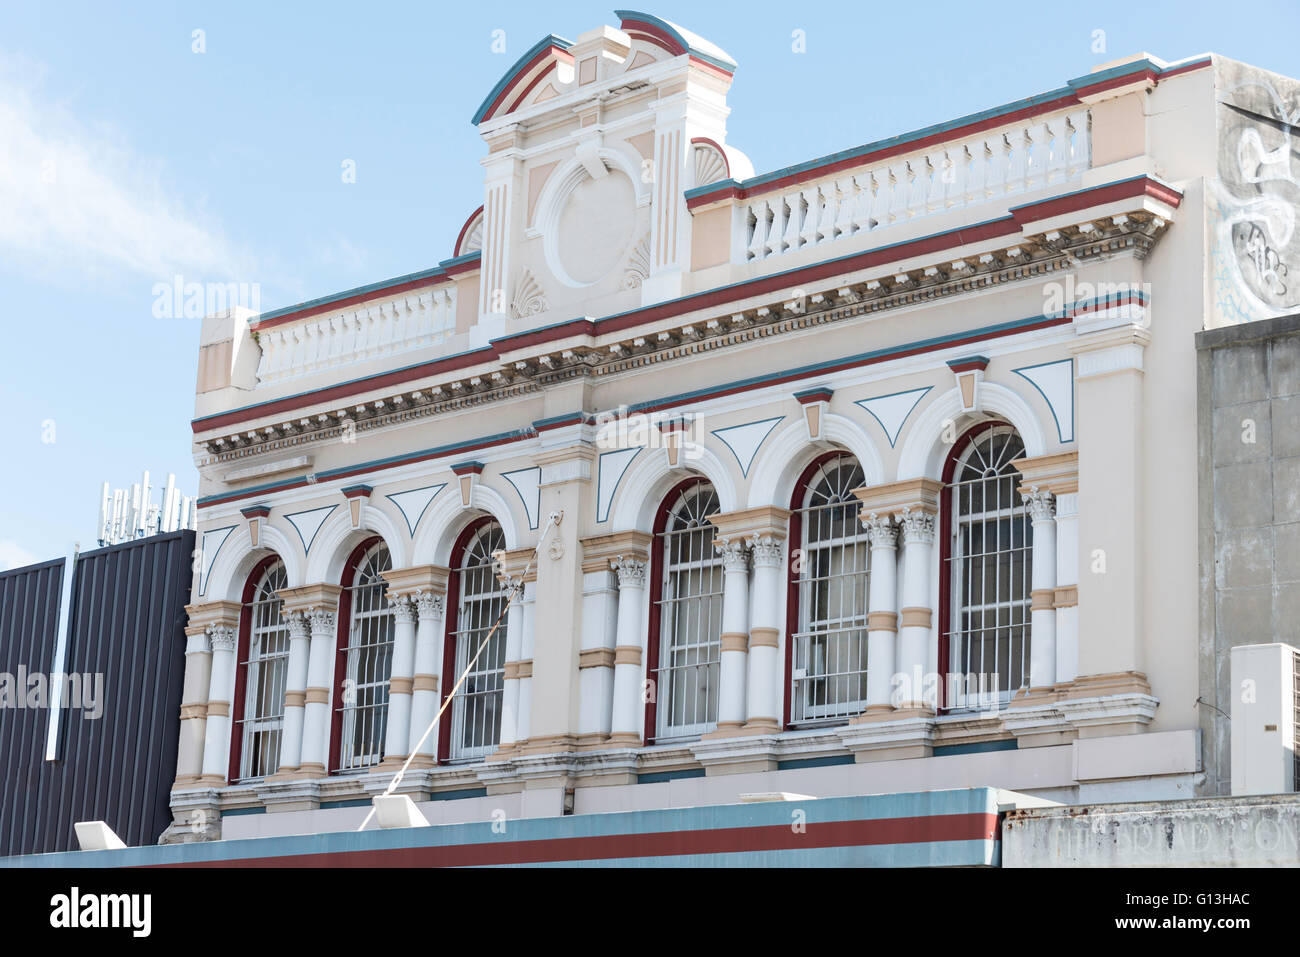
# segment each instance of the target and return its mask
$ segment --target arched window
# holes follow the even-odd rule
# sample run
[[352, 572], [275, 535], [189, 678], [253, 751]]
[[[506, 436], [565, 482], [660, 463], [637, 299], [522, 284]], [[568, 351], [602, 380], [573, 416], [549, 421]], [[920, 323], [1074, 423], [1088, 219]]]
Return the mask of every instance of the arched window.
[[974, 708], [1005, 700], [1028, 683], [1030, 656], [1032, 525], [1028, 510], [1017, 489], [1021, 478], [1010, 462], [1024, 455], [1024, 444], [1011, 426], [999, 423], [978, 426], [955, 445], [945, 471], [946, 557], [947, 623], [940, 623], [947, 640], [949, 670], [948, 708]]
[[261, 778], [276, 772], [279, 767], [289, 649], [289, 630], [281, 614], [283, 603], [277, 593], [288, 586], [285, 567], [276, 557], [264, 561], [254, 570], [245, 589], [240, 626], [238, 668], [234, 699], [235, 707], [230, 779], [234, 781]]
[[494, 751], [500, 740], [501, 716], [504, 688], [507, 622], [501, 617], [508, 600], [508, 590], [497, 578], [493, 554], [506, 548], [501, 525], [486, 517], [469, 526], [453, 548], [449, 596], [455, 612], [447, 621], [447, 646], [444, 658], [444, 693], [448, 692], [468, 667], [470, 671], [452, 703], [450, 729], [443, 743], [449, 761], [477, 760]]
[[854, 456], [834, 452], [815, 461], [799, 480], [792, 503], [791, 533], [802, 553], [792, 566], [791, 615], [789, 724], [796, 725], [841, 722], [865, 710], [867, 694], [867, 637], [869, 540], [859, 520], [860, 501], [852, 492], [865, 484], [863, 472]]
[[652, 579], [651, 627], [647, 658], [656, 689], [654, 708], [647, 710], [647, 733], [659, 740], [696, 736], [714, 729], [717, 721], [724, 578], [722, 559], [714, 547], [715, 527], [707, 517], [720, 511], [719, 500], [711, 483], [700, 480], [674, 490], [665, 502], [656, 521]]
[[393, 613], [387, 598], [387, 583], [381, 573], [391, 568], [390, 552], [382, 540], [364, 544], [355, 551], [345, 572], [339, 613], [341, 622], [346, 621], [347, 632], [341, 636], [336, 701], [337, 752], [335, 770], [343, 772], [365, 769], [378, 764], [383, 758], [385, 738], [394, 625]]

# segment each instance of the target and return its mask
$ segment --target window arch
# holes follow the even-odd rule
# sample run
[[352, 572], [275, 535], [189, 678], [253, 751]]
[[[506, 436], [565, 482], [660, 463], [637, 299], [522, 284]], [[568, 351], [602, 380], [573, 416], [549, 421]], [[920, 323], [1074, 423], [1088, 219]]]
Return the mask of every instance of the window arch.
[[392, 567], [389, 550], [382, 540], [372, 538], [355, 549], [345, 567], [339, 606], [339, 632], [331, 758], [332, 770], [340, 772], [358, 771], [377, 765], [384, 756], [394, 625], [393, 611], [387, 599], [387, 582], [381, 574]]
[[647, 668], [656, 692], [646, 706], [646, 740], [676, 739], [700, 735], [714, 729], [717, 724], [724, 578], [722, 557], [714, 547], [715, 527], [707, 517], [720, 511], [719, 499], [711, 482], [692, 478], [670, 492], [656, 516], [651, 579], [650, 630], [647, 645]]
[[1018, 490], [1021, 478], [1011, 463], [1025, 454], [1024, 442], [1013, 427], [1003, 422], [984, 423], [968, 431], [954, 446], [944, 467], [943, 536], [940, 634], [950, 677], [944, 688], [946, 707], [960, 709], [987, 706], [995, 700], [1004, 702], [1028, 682], [1030, 659], [1032, 527], [1029, 511]]
[[865, 484], [864, 472], [854, 455], [836, 451], [820, 456], [802, 473], [791, 500], [790, 539], [800, 551], [800, 561], [791, 563], [787, 613], [787, 688], [785, 724], [799, 726], [842, 722], [865, 710], [867, 697], [868, 640], [867, 629], [870, 544], [859, 519], [860, 501], [852, 492]]
[[282, 615], [283, 602], [277, 593], [288, 585], [284, 563], [277, 557], [272, 555], [258, 563], [247, 580], [243, 594], [238, 645], [236, 683], [233, 696], [232, 733], [229, 774], [230, 782], [263, 778], [278, 771], [282, 741], [289, 649], [288, 625]]
[[[506, 638], [505, 621], [493, 631], [508, 603], [508, 588], [498, 580], [493, 554], [506, 548], [502, 526], [488, 515], [472, 523], [458, 539], [452, 551], [444, 657], [444, 700], [465, 668], [471, 668], [453, 702], [449, 721], [442, 724], [439, 750], [450, 761], [477, 760], [492, 752], [500, 742], [501, 716], [504, 693]], [[474, 657], [486, 639], [486, 644], [475, 661]]]

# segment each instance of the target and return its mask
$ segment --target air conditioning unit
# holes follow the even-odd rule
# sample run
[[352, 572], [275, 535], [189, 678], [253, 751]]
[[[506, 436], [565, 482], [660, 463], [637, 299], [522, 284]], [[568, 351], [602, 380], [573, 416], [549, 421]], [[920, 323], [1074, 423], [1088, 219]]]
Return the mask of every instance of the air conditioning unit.
[[1275, 794], [1300, 790], [1300, 761], [1297, 757], [1297, 730], [1300, 726], [1300, 651], [1286, 644], [1273, 643], [1239, 646], [1231, 649], [1231, 794], [1236, 795]]

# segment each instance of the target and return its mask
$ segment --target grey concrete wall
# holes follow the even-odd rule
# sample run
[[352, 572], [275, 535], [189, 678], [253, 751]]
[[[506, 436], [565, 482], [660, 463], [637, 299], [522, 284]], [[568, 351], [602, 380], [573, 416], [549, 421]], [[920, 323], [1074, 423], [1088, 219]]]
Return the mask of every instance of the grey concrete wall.
[[1300, 795], [1282, 795], [1013, 810], [1004, 816], [1002, 835], [1002, 866], [1007, 867], [1169, 867], [1300, 866]]
[[1230, 793], [1230, 649], [1236, 645], [1300, 640], [1300, 315], [1203, 332], [1197, 335], [1201, 615], [1199, 688], [1206, 777], [1201, 793], [1210, 795]]

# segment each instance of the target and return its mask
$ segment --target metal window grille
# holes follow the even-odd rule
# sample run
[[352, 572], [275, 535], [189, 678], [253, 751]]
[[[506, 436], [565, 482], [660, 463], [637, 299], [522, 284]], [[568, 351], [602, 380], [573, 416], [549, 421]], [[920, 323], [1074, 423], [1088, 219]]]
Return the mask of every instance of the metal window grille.
[[717, 721], [724, 575], [721, 557], [714, 548], [715, 528], [707, 518], [721, 509], [712, 485], [700, 484], [686, 491], [674, 505], [661, 538], [664, 558], [660, 600], [660, 646], [656, 684], [658, 691], [658, 739], [696, 736], [716, 728]]
[[387, 598], [387, 583], [380, 573], [391, 569], [391, 558], [387, 547], [381, 543], [368, 550], [359, 561], [349, 590], [351, 607], [342, 699], [340, 706], [342, 721], [338, 770], [344, 772], [372, 767], [382, 761], [385, 738], [394, 625], [393, 613]]
[[[505, 671], [506, 631], [504, 621], [488, 641], [453, 701], [450, 758], [454, 760], [473, 760], [489, 754], [499, 743]], [[504, 535], [499, 525], [491, 523], [479, 530], [467, 547], [459, 572], [459, 591], [455, 638], [455, 676], [464, 671], [506, 606], [509, 591], [496, 577], [493, 553], [505, 549]]]
[[257, 585], [248, 608], [250, 631], [247, 660], [240, 664], [246, 669], [245, 694], [241, 723], [240, 780], [263, 777], [278, 771], [284, 718], [284, 700], [287, 678], [290, 633], [281, 613], [283, 603], [276, 593], [288, 585], [284, 565], [277, 562], [266, 571]]
[[949, 633], [950, 707], [962, 709], [985, 707], [1004, 702], [1028, 683], [1030, 655], [1032, 525], [1027, 508], [1018, 491], [1019, 475], [1010, 463], [1025, 453], [1020, 437], [1010, 427], [995, 427], [977, 437], [958, 461], [949, 491], [952, 521], [949, 578], [953, 611]]
[[852, 491], [865, 485], [864, 474], [854, 458], [845, 455], [825, 463], [809, 484], [804, 506], [800, 511], [802, 530], [802, 566], [799, 582], [799, 632], [793, 636], [791, 722], [804, 725], [842, 721], [865, 710], [867, 693], [867, 637], [869, 541], [858, 517], [860, 503]]

